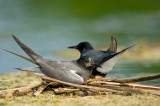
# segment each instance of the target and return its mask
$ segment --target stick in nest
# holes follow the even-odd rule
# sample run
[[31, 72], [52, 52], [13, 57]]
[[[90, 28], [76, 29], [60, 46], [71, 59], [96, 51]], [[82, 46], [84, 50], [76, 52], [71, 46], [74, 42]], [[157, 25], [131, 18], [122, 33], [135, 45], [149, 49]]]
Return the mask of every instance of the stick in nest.
[[0, 98], [7, 97], [9, 97], [21, 95], [26, 93], [26, 91], [31, 90], [33, 88], [37, 87], [41, 85], [41, 83], [36, 83], [38, 84], [27, 85], [29, 86], [17, 88], [13, 89], [5, 90], [0, 91]]
[[145, 81], [152, 80], [160, 78], [160, 74], [156, 74], [158, 75], [147, 76], [145, 77], [131, 78], [117, 79], [111, 80], [111, 82], [115, 82], [124, 83], [139, 82]]
[[71, 86], [77, 88], [85, 89], [89, 89], [94, 91], [105, 92], [119, 94], [128, 95], [128, 93], [124, 92], [111, 89], [104, 88], [92, 86], [80, 85], [71, 83], [65, 82], [58, 80], [48, 77], [42, 77], [42, 79], [43, 79], [54, 82], [58, 82], [65, 85]]

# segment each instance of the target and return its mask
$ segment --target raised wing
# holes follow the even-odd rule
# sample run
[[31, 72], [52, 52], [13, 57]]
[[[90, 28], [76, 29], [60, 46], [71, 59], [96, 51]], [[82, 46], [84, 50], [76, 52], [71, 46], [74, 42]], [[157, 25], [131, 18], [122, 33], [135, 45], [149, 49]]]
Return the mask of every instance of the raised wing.
[[113, 53], [111, 54], [106, 56], [101, 62], [100, 64], [102, 68], [97, 68], [97, 72], [98, 71], [102, 73], [105, 74], [112, 70], [112, 69], [114, 66], [118, 61], [121, 55], [127, 50], [133, 47], [134, 46], [136, 45], [133, 45], [129, 47], [120, 51], [121, 52]]
[[108, 48], [107, 52], [114, 53], [117, 51], [117, 44], [116, 37], [115, 39], [112, 35], [111, 40], [111, 41], [109, 49]]

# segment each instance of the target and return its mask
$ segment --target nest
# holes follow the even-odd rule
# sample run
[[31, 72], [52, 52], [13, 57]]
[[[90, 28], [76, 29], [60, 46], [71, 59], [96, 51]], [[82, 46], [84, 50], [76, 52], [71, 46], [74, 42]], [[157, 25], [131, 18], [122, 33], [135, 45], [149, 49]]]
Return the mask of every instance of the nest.
[[142, 94], [146, 93], [149, 94], [160, 95], [160, 86], [148, 85], [141, 84], [137, 84], [134, 82], [139, 82], [157, 79], [160, 78], [160, 74], [156, 74], [158, 75], [146, 76], [147, 77], [130, 78], [118, 79], [108, 78], [100, 78], [90, 79], [85, 82], [86, 83], [80, 84], [76, 84], [65, 82], [48, 77], [41, 77], [43, 81], [39, 83], [36, 84], [28, 85], [27, 86], [18, 88], [6, 90], [0, 90], [0, 98], [16, 96], [25, 95], [30, 91], [33, 91], [33, 95], [36, 96], [37, 96], [43, 92], [45, 90], [52, 90], [55, 95], [68, 94], [72, 94], [81, 96], [94, 95], [110, 93], [110, 94], [127, 95], [125, 96], [130, 95], [133, 93], [138, 93]]

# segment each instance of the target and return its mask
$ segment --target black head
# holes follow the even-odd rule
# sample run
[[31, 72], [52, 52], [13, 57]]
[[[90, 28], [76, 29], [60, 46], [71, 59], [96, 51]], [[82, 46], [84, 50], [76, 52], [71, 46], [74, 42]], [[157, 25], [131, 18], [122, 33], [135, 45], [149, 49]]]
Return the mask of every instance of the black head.
[[91, 49], [93, 49], [92, 45], [88, 42], [83, 42], [79, 43], [79, 44], [75, 46], [71, 46], [67, 48], [75, 49], [79, 50], [82, 54], [83, 53]]
[[94, 63], [94, 60], [92, 58], [85, 56], [84, 56], [82, 57], [79, 59], [78, 58], [78, 63], [85, 68], [91, 70], [95, 67], [102, 67]]

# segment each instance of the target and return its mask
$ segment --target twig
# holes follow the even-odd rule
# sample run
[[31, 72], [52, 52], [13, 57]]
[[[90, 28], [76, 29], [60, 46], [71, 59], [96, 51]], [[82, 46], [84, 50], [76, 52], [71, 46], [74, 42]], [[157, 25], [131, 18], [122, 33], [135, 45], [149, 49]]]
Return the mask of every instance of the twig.
[[109, 88], [108, 87], [116, 90], [127, 91], [133, 93], [133, 92], [136, 93], [143, 93], [141, 94], [145, 93], [157, 95], [160, 95], [160, 91], [158, 90], [149, 89], [139, 88], [127, 86], [111, 86], [107, 85], [109, 86], [104, 85], [103, 87], [107, 86], [105, 87]]
[[102, 87], [106, 88], [104, 87], [108, 88], [121, 91], [127, 91], [131, 93], [134, 93], [132, 92], [137, 93], [145, 93], [157, 95], [160, 95], [160, 90], [159, 89], [151, 88], [152, 87], [148, 88], [145, 88], [145, 85], [144, 87], [139, 85], [140, 86], [135, 87], [137, 86], [130, 86], [126, 84], [127, 83], [121, 84], [119, 82], [119, 86], [117, 83], [117, 85], [113, 84], [115, 85], [110, 84], [100, 85], [93, 85], [95, 86]]
[[108, 77], [110, 78], [100, 78], [90, 79], [88, 80], [84, 83], [82, 84], [86, 84], [94, 81], [108, 81], [114, 78], [112, 77]]
[[37, 96], [41, 93], [42, 93], [45, 88], [49, 85], [51, 84], [49, 83], [44, 82], [33, 95], [36, 96]]
[[46, 88], [50, 85], [53, 87], [57, 87], [61, 85], [60, 83], [54, 82], [49, 82], [49, 83], [45, 81], [46, 82], [42, 82], [42, 84], [38, 89], [38, 90], [32, 95], [37, 96], [42, 93], [45, 89]]
[[131, 86], [136, 88], [140, 88], [149, 89], [160, 90], [160, 86], [148, 85], [140, 84], [128, 83], [124, 85], [126, 85]]
[[69, 93], [72, 92], [79, 91], [79, 89], [75, 89], [65, 88], [57, 88], [59, 89], [54, 89], [54, 93], [57, 94]]
[[111, 80], [111, 82], [115, 82], [124, 83], [139, 82], [144, 81], [152, 80], [160, 78], [160, 74], [156, 74], [158, 75], [147, 76], [145, 77], [131, 78], [117, 79]]
[[2, 90], [0, 92], [0, 98], [6, 97], [10, 97], [18, 95], [25, 94], [25, 92], [33, 88], [37, 87], [41, 85], [41, 83], [39, 83], [35, 84], [29, 85], [25, 87], [15, 88], [16, 89]]
[[111, 82], [97, 81], [95, 82], [93, 82], [89, 84], [90, 85], [95, 85], [93, 84], [92, 83], [97, 83], [105, 85], [109, 85], [120, 86], [128, 86], [138, 88], [151, 89], [160, 90], [160, 86], [149, 85], [139, 84], [129, 83], [125, 83]]
[[41, 78], [49, 81], [58, 82], [62, 84], [74, 87], [79, 88], [83, 88], [87, 89], [100, 91], [103, 92], [110, 92], [120, 94], [126, 94], [123, 92], [119, 91], [105, 88], [103, 88], [92, 86], [80, 85], [71, 83], [65, 82], [58, 80], [48, 77], [43, 77]]
[[57, 82], [50, 82], [50, 85], [53, 87], [57, 87], [63, 85]]

